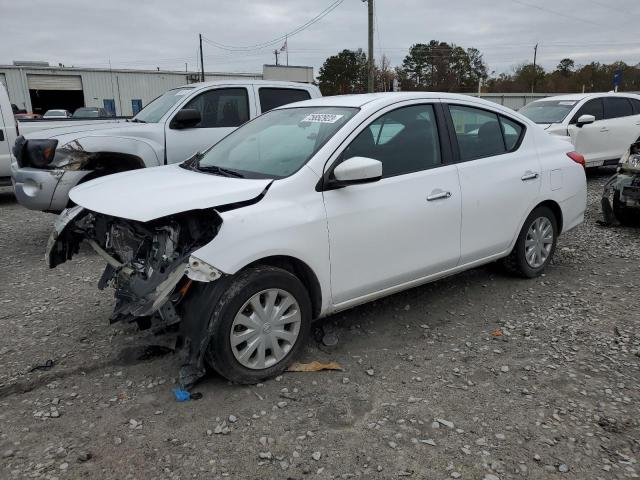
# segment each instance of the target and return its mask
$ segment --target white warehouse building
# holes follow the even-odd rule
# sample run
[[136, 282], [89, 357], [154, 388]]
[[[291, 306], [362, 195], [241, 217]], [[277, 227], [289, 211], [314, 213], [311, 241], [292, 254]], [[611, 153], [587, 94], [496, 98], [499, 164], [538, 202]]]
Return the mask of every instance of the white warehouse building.
[[[65, 109], [72, 112], [79, 107], [101, 107], [116, 116], [131, 116], [152, 100], [171, 88], [200, 81], [200, 73], [154, 70], [110, 69], [63, 67], [53, 67], [44, 62], [14, 62], [14, 65], [0, 65], [0, 81], [7, 89], [11, 103], [15, 104], [19, 109], [41, 114], [50, 109]], [[205, 80], [250, 79], [283, 80], [309, 82], [313, 81], [313, 67], [290, 67], [265, 65], [262, 73], [227, 73], [205, 72]]]

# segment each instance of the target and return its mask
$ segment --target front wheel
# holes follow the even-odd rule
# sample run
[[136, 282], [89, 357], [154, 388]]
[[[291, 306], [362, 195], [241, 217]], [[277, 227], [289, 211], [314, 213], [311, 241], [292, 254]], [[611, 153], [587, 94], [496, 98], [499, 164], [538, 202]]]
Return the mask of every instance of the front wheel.
[[508, 271], [527, 278], [533, 278], [539, 276], [551, 260], [556, 246], [558, 233], [557, 228], [557, 220], [554, 214], [548, 207], [540, 206], [533, 210], [524, 223], [512, 252], [504, 260], [504, 264]]
[[210, 367], [226, 378], [237, 383], [248, 384], [255, 383], [283, 372], [293, 361], [304, 346], [309, 335], [312, 312], [309, 295], [304, 286], [296, 276], [283, 269], [267, 266], [260, 266], [239, 273], [213, 309], [211, 320], [212, 334], [205, 358]]

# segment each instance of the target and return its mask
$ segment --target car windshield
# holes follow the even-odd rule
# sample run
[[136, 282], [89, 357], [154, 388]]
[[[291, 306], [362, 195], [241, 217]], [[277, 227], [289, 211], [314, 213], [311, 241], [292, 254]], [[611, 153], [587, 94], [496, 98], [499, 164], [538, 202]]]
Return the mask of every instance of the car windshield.
[[324, 107], [301, 107], [270, 111], [234, 131], [207, 151], [198, 162], [196, 168], [202, 171], [209, 171], [222, 174], [226, 173], [247, 178], [283, 178], [292, 174], [302, 167], [345, 123], [357, 113], [358, 108]]
[[561, 123], [573, 109], [578, 102], [578, 100], [546, 100], [533, 102], [525, 106], [518, 111], [520, 113], [534, 122], [540, 124]]
[[74, 118], [91, 118], [98, 117], [99, 113], [98, 109], [92, 108], [80, 108], [76, 110], [75, 111], [73, 115]]
[[135, 115], [132, 121], [137, 121], [145, 123], [157, 123], [176, 103], [185, 98], [186, 95], [190, 94], [194, 87], [181, 87], [183, 88], [173, 89], [168, 91], [151, 102]]

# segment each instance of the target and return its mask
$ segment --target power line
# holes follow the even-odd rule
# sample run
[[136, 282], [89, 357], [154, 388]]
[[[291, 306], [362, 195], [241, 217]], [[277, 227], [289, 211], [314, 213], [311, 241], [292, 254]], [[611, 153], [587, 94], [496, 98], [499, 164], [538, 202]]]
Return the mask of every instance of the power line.
[[330, 13], [343, 3], [344, 0], [336, 0], [317, 15], [302, 25], [287, 33], [271, 40], [257, 44], [241, 46], [227, 45], [220, 43], [205, 37], [202, 38], [205, 42], [220, 49], [231, 51], [243, 51], [258, 50], [270, 47], [305, 30], [319, 21]]
[[565, 18], [589, 24], [600, 27], [610, 28], [614, 28], [614, 26], [601, 24], [588, 20], [577, 17], [571, 15], [565, 14], [561, 12], [537, 5], [528, 3], [521, 0], [509, 0], [520, 5], [532, 8], [556, 15], [561, 16]]

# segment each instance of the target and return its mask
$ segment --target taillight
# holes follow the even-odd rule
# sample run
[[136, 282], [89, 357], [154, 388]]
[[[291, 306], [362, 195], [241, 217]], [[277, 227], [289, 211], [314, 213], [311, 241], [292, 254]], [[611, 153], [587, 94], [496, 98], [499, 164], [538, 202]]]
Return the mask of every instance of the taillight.
[[573, 160], [575, 162], [579, 164], [584, 168], [585, 166], [585, 159], [583, 155], [577, 152], [573, 151], [567, 153], [567, 156]]

